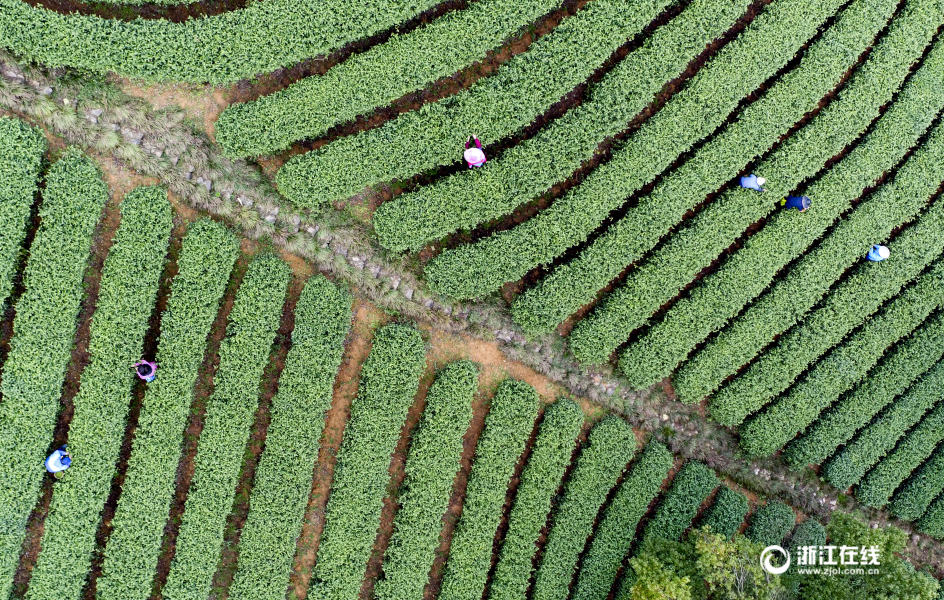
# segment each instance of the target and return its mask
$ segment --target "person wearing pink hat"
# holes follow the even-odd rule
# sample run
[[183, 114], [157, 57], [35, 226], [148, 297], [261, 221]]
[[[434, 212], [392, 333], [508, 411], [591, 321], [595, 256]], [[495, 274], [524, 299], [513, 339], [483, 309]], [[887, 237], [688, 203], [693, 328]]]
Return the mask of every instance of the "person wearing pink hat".
[[467, 139], [465, 145], [464, 158], [468, 164], [470, 169], [476, 167], [480, 167], [484, 165], [487, 159], [482, 149], [482, 145], [477, 136], [473, 135]]
[[136, 374], [138, 378], [143, 380], [148, 383], [152, 382], [156, 376], [157, 365], [154, 363], [143, 359], [134, 365]]

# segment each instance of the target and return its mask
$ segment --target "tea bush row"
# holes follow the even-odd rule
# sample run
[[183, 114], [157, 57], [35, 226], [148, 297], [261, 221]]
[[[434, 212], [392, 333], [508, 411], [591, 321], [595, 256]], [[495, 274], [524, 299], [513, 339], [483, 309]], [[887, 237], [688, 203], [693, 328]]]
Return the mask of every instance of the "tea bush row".
[[780, 545], [793, 528], [796, 520], [796, 516], [791, 508], [781, 502], [770, 502], [758, 509], [752, 514], [749, 525], [745, 532], [745, 537], [763, 547], [774, 545]]
[[692, 523], [701, 505], [707, 497], [720, 483], [715, 473], [701, 462], [688, 461], [678, 472], [651, 520], [647, 525], [644, 532], [643, 541], [649, 538], [660, 538], [671, 541], [679, 540]]
[[944, 446], [938, 445], [931, 457], [923, 464], [895, 494], [889, 508], [890, 512], [901, 519], [914, 521], [925, 515], [931, 505], [944, 489]]
[[749, 510], [748, 500], [744, 494], [723, 485], [716, 495], [712, 504], [706, 511], [698, 526], [709, 526], [712, 532], [730, 539], [740, 528]]

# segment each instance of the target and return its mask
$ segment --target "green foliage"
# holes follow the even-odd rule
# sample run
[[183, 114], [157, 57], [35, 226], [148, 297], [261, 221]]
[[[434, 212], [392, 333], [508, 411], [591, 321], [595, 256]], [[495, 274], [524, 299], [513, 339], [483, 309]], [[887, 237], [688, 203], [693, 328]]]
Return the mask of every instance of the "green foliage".
[[48, 172], [40, 211], [41, 223], [31, 247], [24, 277], [25, 291], [17, 302], [9, 353], [3, 366], [0, 409], [0, 524], [0, 598], [9, 596], [23, 541], [28, 517], [36, 502], [44, 474], [44, 461], [52, 439], [60, 403], [60, 393], [73, 346], [77, 319], [83, 296], [83, 279], [95, 229], [108, 196], [108, 191], [95, 164], [78, 150], [70, 149]]
[[79, 393], [73, 398], [74, 412], [69, 427], [68, 445], [74, 462], [63, 480], [55, 486], [49, 513], [44, 522], [41, 552], [33, 570], [27, 595], [32, 600], [48, 599], [55, 600], [78, 599], [91, 564], [101, 514], [108, 496], [123, 440], [135, 377], [133, 366], [140, 356], [163, 270], [172, 223], [172, 212], [165, 190], [155, 187], [143, 187], [128, 193], [121, 203], [121, 223], [104, 263], [96, 308], [91, 323], [89, 345], [90, 362], [82, 373]]
[[510, 379], [502, 382], [495, 394], [485, 424], [485, 428], [479, 439], [460, 518], [453, 536], [446, 568], [438, 598], [442, 600], [456, 600], [468, 598], [482, 598], [491, 561], [493, 541], [502, 517], [504, 502], [515, 465], [523, 451], [537, 417], [538, 395], [532, 387], [520, 381]]
[[239, 157], [274, 153], [288, 148], [293, 141], [320, 136], [333, 126], [347, 122], [485, 58], [488, 52], [539, 17], [556, 9], [560, 0], [483, 0], [470, 4], [466, 9], [453, 11], [435, 20], [427, 26], [402, 35], [394, 35], [386, 42], [354, 56], [329, 70], [326, 74], [307, 77], [285, 89], [247, 103], [230, 105], [220, 116], [215, 125], [216, 140], [228, 155]]
[[706, 498], [719, 484], [717, 477], [713, 471], [700, 462], [688, 461], [678, 472], [651, 520], [646, 527], [643, 540], [646, 541], [652, 538], [659, 538], [672, 541], [680, 539], [695, 517], [699, 508]]
[[931, 456], [909, 479], [895, 494], [889, 508], [892, 513], [902, 519], [914, 521], [926, 513], [931, 504], [944, 490], [944, 445], [939, 445]]
[[944, 315], [938, 314], [930, 318], [916, 331], [887, 354], [880, 364], [871, 370], [855, 389], [846, 394], [801, 435], [787, 446], [783, 456], [797, 469], [812, 463], [818, 464], [833, 453], [837, 447], [851, 439], [857, 430], [867, 425], [869, 421], [895, 398], [907, 390], [915, 380], [928, 371], [944, 354]]
[[622, 131], [630, 120], [650, 102], [654, 96], [715, 38], [723, 34], [744, 11], [748, 3], [744, 0], [693, 0], [679, 15], [653, 32], [642, 45], [616, 64], [599, 83], [591, 87], [583, 102], [541, 129], [534, 137], [523, 140], [496, 158], [490, 158], [488, 168], [465, 170], [383, 203], [374, 214], [372, 221], [381, 245], [394, 251], [417, 250], [427, 243], [461, 229], [470, 229], [484, 222], [508, 214], [517, 206], [570, 176], [585, 161], [591, 159], [601, 141]]
[[351, 324], [351, 297], [319, 274], [308, 280], [295, 308], [295, 324], [291, 340], [292, 344], [279, 379], [278, 392], [272, 401], [265, 444], [255, 475], [248, 516], [239, 538], [238, 569], [228, 596], [234, 600], [283, 600], [311, 488], [312, 471], [317, 459], [326, 411], [330, 408], [334, 381], [343, 356], [344, 341]]
[[917, 521], [917, 526], [920, 531], [939, 539], [944, 539], [944, 495], [941, 495], [933, 502], [923, 516]]
[[749, 525], [745, 533], [745, 537], [762, 547], [781, 544], [783, 540], [792, 530], [796, 520], [796, 516], [788, 506], [780, 502], [771, 502], [758, 509], [752, 514]]
[[738, 531], [747, 515], [749, 508], [747, 497], [742, 493], [722, 485], [712, 504], [705, 512], [698, 527], [709, 527], [711, 531], [730, 539]]
[[[934, 309], [944, 301], [944, 262], [940, 262], [933, 270], [888, 303], [881, 313], [873, 318], [809, 370], [804, 379], [786, 395], [740, 427], [741, 445], [751, 456], [767, 456], [778, 450], [809, 425], [829, 403], [857, 382], [878, 360], [887, 348], [909, 334], [923, 322]], [[944, 219], [940, 219], [933, 227], [937, 228], [936, 235], [942, 238], [938, 248], [944, 246]], [[800, 344], [800, 353], [789, 357], [815, 355], [816, 349]], [[871, 294], [875, 290], [867, 285], [857, 288], [852, 295]], [[837, 321], [845, 316], [841, 311], [831, 311], [836, 306], [827, 304], [826, 309]], [[806, 322], [813, 326], [822, 324], [813, 318]], [[885, 291], [880, 288], [876, 294], [880, 300]], [[907, 270], [906, 266], [900, 260], [897, 267]], [[918, 229], [921, 225], [905, 233], [902, 238]], [[929, 244], [928, 252], [934, 252], [934, 244]], [[847, 295], [843, 301], [855, 304]], [[800, 332], [809, 336], [812, 330]], [[829, 337], [828, 329], [823, 335]]]
[[66, 65], [101, 73], [113, 71], [125, 76], [154, 81], [180, 81], [219, 84], [246, 79], [328, 53], [350, 42], [376, 34], [414, 16], [436, 4], [436, 0], [372, 0], [365, 2], [347, 2], [343, 0], [278, 0], [250, 3], [246, 8], [177, 23], [162, 19], [137, 19], [129, 21], [88, 15], [64, 14], [16, 0], [0, 0], [0, 45], [20, 55], [49, 66]]
[[439, 373], [427, 396], [422, 419], [412, 439], [405, 467], [406, 476], [398, 494], [399, 509], [396, 514], [393, 533], [387, 549], [383, 567], [384, 578], [375, 584], [375, 596], [380, 600], [421, 600], [439, 542], [443, 516], [447, 509], [455, 478], [460, 466], [464, 434], [472, 417], [472, 399], [477, 387], [478, 371], [474, 364], [465, 359], [448, 365]]
[[[611, 159], [588, 175], [582, 183], [555, 200], [551, 206], [524, 223], [471, 244], [444, 251], [426, 265], [425, 274], [433, 290], [458, 298], [474, 298], [493, 291], [506, 282], [517, 280], [537, 265], [549, 263], [568, 249], [582, 242], [601, 225], [611, 211], [622, 205], [628, 196], [652, 180], [695, 144], [714, 132], [745, 97], [790, 60], [801, 46], [842, 3], [834, 0], [812, 4], [798, 0], [782, 0], [767, 6], [736, 39], [726, 45], [655, 115], [624, 143], [616, 148]], [[645, 226], [662, 221], [664, 206], [638, 212]]]
[[235, 499], [236, 487], [258, 402], [260, 384], [282, 315], [282, 309], [291, 272], [287, 264], [273, 254], [263, 254], [251, 263], [237, 291], [226, 334], [219, 352], [219, 364], [214, 377], [214, 390], [208, 401], [194, 464], [194, 470], [175, 547], [175, 553], [161, 597], [171, 600], [199, 600], [208, 596], [221, 554], [226, 520]]
[[845, 489], [859, 482], [869, 469], [894, 448], [899, 439], [929, 411], [940, 398], [940, 391], [944, 383], [944, 362], [939, 362], [871, 423], [859, 432], [853, 441], [848, 444], [825, 464], [822, 473], [822, 477], [841, 490]]
[[532, 452], [524, 469], [515, 496], [514, 504], [508, 518], [508, 530], [503, 540], [488, 595], [489, 600], [524, 600], [533, 569], [533, 559], [537, 549], [537, 543], [542, 527], [546, 524], [552, 501], [560, 486], [566, 469], [570, 462], [583, 422], [583, 410], [573, 401], [562, 397], [546, 409]]
[[797, 525], [791, 537], [789, 547], [792, 551], [804, 546], [821, 546], [826, 544], [827, 536], [825, 528], [818, 522], [810, 518]]
[[47, 143], [42, 133], [21, 120], [2, 116], [0, 120], [0, 233], [0, 310], [2, 310], [11, 291], [21, 249], [26, 233], [30, 210], [37, 193], [37, 184]]
[[493, 75], [482, 79], [466, 90], [402, 115], [381, 127], [339, 139], [318, 150], [294, 157], [279, 171], [277, 180], [280, 191], [299, 206], [315, 206], [351, 196], [376, 183], [405, 178], [461, 159], [463, 142], [473, 132], [487, 145], [520, 131], [598, 69], [612, 53], [649, 23], [668, 4], [668, 0], [596, 0], [564, 20], [551, 32], [531, 44], [527, 51], [512, 58]]
[[637, 580], [631, 591], [630, 600], [692, 600], [692, 595], [691, 591], [692, 585], [691, 577], [678, 575], [673, 569], [665, 566], [661, 560], [652, 554], [647, 553], [630, 559], [630, 564], [636, 574]]
[[[891, 171], [931, 124], [944, 103], [944, 40], [938, 40], [915, 73], [897, 96], [896, 100], [859, 144], [807, 189], [806, 194], [815, 199], [815, 206], [801, 215], [794, 211], [779, 211], [715, 272], [706, 277], [678, 305], [699, 316], [707, 331], [720, 329], [751, 300], [763, 292], [782, 268], [801, 255], [860, 194], [886, 171]], [[700, 401], [763, 349], [777, 334], [785, 331], [803, 315], [792, 312], [793, 285], [777, 285], [695, 355], [679, 370], [674, 383], [681, 400], [691, 403]], [[788, 274], [787, 279], [797, 283], [805, 281]], [[805, 152], [811, 148], [801, 143], [798, 147]]]
[[662, 483], [672, 466], [673, 458], [667, 447], [652, 441], [638, 457], [627, 476], [620, 485], [611, 503], [606, 509], [583, 558], [572, 596], [572, 600], [605, 600], [614, 584], [620, 567], [632, 544], [638, 524], [651, 502], [658, 494]]
[[944, 403], [939, 402], [944, 396], [944, 391], [938, 391], [939, 403], [924, 419], [904, 436], [893, 451], [884, 458], [870, 471], [858, 485], [855, 491], [856, 497], [864, 504], [878, 508], [884, 506], [901, 483], [931, 455], [935, 448], [944, 438]]
[[425, 348], [419, 332], [410, 327], [394, 324], [380, 329], [374, 337], [372, 349], [361, 370], [361, 378], [357, 396], [351, 403], [351, 415], [345, 428], [325, 515], [325, 523], [309, 593], [311, 597], [326, 600], [346, 600], [357, 596], [376, 534], [388, 482], [390, 461], [425, 366]]
[[587, 442], [566, 482], [563, 494], [552, 515], [550, 529], [542, 558], [536, 574], [531, 596], [532, 600], [565, 600], [576, 570], [579, 557], [591, 535], [596, 518], [608, 495], [635, 451], [635, 440], [631, 427], [619, 418], [610, 416], [604, 419], [590, 433]]
[[161, 317], [161, 330], [156, 360], [159, 366], [158, 376], [148, 387], [140, 413], [125, 478], [105, 553], [102, 576], [97, 580], [97, 592], [102, 600], [144, 600], [149, 598], [162, 538], [175, 485], [175, 476], [180, 459], [184, 431], [192, 402], [197, 375], [206, 349], [207, 339], [239, 250], [238, 240], [219, 223], [205, 219], [190, 225], [177, 261], [178, 272], [173, 281], [167, 307]]
[[[841, 13], [834, 25], [809, 47], [798, 66], [786, 74], [757, 101], [747, 106], [733, 123], [696, 152], [694, 156], [662, 180], [650, 194], [639, 200], [638, 208], [607, 229], [607, 233], [582, 252], [579, 258], [515, 300], [516, 321], [531, 330], [550, 331], [583, 305], [590, 303], [598, 290], [619, 276], [620, 272], [654, 246], [691, 209], [730, 180], [731, 176], [777, 143], [782, 135], [831, 90], [869, 45], [897, 6], [894, 0], [858, 0]], [[679, 231], [654, 257], [630, 273], [624, 284], [608, 295], [584, 327], [596, 322], [594, 356], [602, 361], [651, 314], [668, 301], [702, 269], [707, 255], [713, 259], [730, 241], [724, 234], [727, 230], [715, 223], [711, 243], [706, 243], [702, 229]], [[844, 136], [854, 136], [855, 130], [845, 131], [842, 137], [829, 130], [835, 139], [826, 147], [842, 147]], [[769, 196], [788, 191], [783, 181], [771, 180]], [[657, 222], [648, 223], [655, 211], [658, 215]], [[886, 86], [894, 89], [895, 78]], [[906, 59], [902, 76], [908, 71]], [[876, 98], [875, 107], [884, 102]], [[699, 223], [706, 217], [697, 217]]]

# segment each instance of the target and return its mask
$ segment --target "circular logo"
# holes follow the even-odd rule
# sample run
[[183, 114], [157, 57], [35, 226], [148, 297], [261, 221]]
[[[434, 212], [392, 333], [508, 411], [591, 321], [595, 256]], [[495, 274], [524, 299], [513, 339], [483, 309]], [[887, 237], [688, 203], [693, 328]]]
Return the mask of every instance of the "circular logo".
[[[776, 545], [772, 545], [763, 550], [760, 557], [761, 567], [767, 572], [771, 574], [777, 575], [785, 573], [789, 568], [791, 564], [791, 558], [789, 553], [780, 546]], [[779, 554], [787, 559], [784, 564], [780, 566], [774, 566], [771, 561]]]

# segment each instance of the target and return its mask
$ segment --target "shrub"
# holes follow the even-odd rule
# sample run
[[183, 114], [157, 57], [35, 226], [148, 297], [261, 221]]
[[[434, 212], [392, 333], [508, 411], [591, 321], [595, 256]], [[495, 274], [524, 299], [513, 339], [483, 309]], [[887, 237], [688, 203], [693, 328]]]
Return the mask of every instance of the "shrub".
[[136, 188], [127, 194], [120, 205], [121, 223], [104, 263], [96, 308], [92, 318], [88, 349], [91, 360], [82, 373], [79, 391], [73, 399], [74, 411], [69, 427], [69, 449], [75, 463], [66, 474], [68, 478], [55, 487], [49, 512], [44, 522], [41, 552], [33, 570], [27, 595], [31, 599], [78, 599], [91, 564], [100, 518], [110, 491], [124, 436], [135, 376], [132, 366], [140, 356], [162, 276], [172, 224], [172, 210], [165, 190], [156, 187]]
[[0, 386], [0, 478], [0, 522], [4, 525], [0, 539], [0, 597], [9, 597], [24, 538], [28, 517], [36, 502], [45, 472], [43, 462], [52, 439], [60, 403], [60, 394], [75, 337], [76, 323], [84, 292], [83, 279], [95, 229], [108, 196], [108, 191], [95, 164], [79, 151], [70, 148], [48, 172], [40, 213], [41, 223], [32, 244], [24, 275], [25, 290], [17, 303], [12, 336]]
[[278, 392], [271, 402], [270, 422], [254, 479], [247, 520], [239, 538], [238, 568], [228, 597], [234, 600], [282, 600], [289, 583], [290, 571], [311, 488], [312, 471], [317, 459], [325, 414], [331, 403], [335, 378], [342, 359], [344, 341], [351, 324], [351, 297], [319, 274], [308, 280], [295, 308], [295, 324], [291, 339], [292, 344], [279, 379]]
[[905, 520], [915, 521], [925, 514], [932, 503], [944, 490], [944, 446], [939, 445], [931, 456], [909, 479], [895, 494], [889, 508], [891, 513]]
[[678, 541], [691, 524], [704, 500], [720, 484], [714, 472], [703, 464], [695, 461], [688, 461], [678, 472], [651, 520], [645, 528], [643, 542], [650, 538], [659, 538], [671, 541]]
[[314, 597], [326, 600], [346, 600], [357, 596], [366, 570], [369, 557], [379, 524], [383, 501], [389, 480], [390, 461], [425, 366], [424, 344], [419, 332], [410, 327], [394, 324], [380, 329], [374, 337], [372, 349], [362, 368], [357, 397], [352, 401], [350, 417], [345, 428], [332, 483], [332, 489], [325, 512], [325, 523], [309, 593]]
[[722, 485], [712, 504], [706, 511], [700, 522], [699, 527], [709, 527], [711, 531], [730, 539], [739, 529], [744, 521], [749, 509], [747, 497], [742, 493]]
[[794, 551], [801, 547], [808, 546], [822, 546], [826, 544], [827, 538], [826, 529], [818, 522], [812, 519], [808, 519], [796, 526], [790, 539], [789, 548]]
[[206, 219], [190, 224], [177, 261], [178, 271], [171, 285], [171, 294], [161, 318], [161, 332], [156, 359], [160, 369], [159, 376], [148, 387], [144, 397], [125, 478], [105, 552], [102, 575], [97, 581], [97, 592], [103, 600], [143, 600], [149, 597], [165, 526], [175, 485], [175, 475], [180, 459], [184, 431], [192, 402], [197, 375], [206, 349], [207, 339], [239, 250], [238, 240], [219, 223]]
[[923, 516], [917, 521], [917, 526], [920, 531], [939, 539], [944, 539], [944, 495], [941, 495], [933, 502]]
[[780, 544], [793, 528], [797, 517], [788, 506], [780, 502], [771, 502], [755, 511], [752, 515], [745, 535], [748, 539], [762, 547]]

